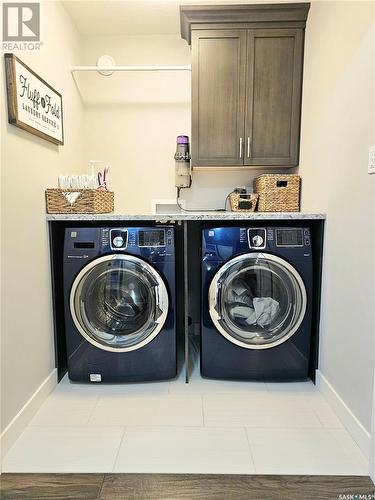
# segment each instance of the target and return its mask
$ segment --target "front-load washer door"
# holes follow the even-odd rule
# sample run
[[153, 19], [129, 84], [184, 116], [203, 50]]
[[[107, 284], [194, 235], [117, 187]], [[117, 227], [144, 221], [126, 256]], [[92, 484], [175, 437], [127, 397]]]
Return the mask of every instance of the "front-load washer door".
[[168, 312], [168, 293], [163, 280], [158, 272], [148, 263], [134, 256], [121, 254], [111, 255], [97, 258], [82, 269], [73, 282], [70, 295], [70, 310], [75, 326], [84, 338], [95, 346], [107, 351], [118, 352], [125, 352], [135, 350], [144, 346], [156, 337], [165, 323]]
[[306, 288], [300, 275], [288, 262], [281, 258], [267, 253], [248, 253], [231, 259], [218, 270], [209, 286], [209, 313], [216, 328], [226, 339], [239, 346], [249, 349], [265, 349], [274, 347], [288, 340], [298, 329], [306, 313], [307, 301]]

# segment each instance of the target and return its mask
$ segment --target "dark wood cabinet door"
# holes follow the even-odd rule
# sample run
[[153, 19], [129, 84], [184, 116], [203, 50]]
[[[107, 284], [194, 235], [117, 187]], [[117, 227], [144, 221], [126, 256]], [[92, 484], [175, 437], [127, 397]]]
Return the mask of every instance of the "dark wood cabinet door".
[[193, 30], [192, 37], [192, 166], [243, 165], [245, 152], [244, 129], [245, 107], [246, 47], [246, 30]]
[[293, 166], [298, 165], [299, 155], [300, 119], [303, 54], [303, 29], [255, 29], [247, 31], [247, 61], [246, 94], [245, 139], [245, 157], [244, 164], [249, 165], [260, 165]]

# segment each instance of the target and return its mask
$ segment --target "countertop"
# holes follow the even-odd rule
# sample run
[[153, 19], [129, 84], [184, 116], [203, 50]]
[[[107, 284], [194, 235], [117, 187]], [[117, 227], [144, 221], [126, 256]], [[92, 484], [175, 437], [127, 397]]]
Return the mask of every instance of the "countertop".
[[253, 212], [208, 211], [204, 212], [191, 212], [169, 213], [164, 214], [160, 213], [129, 214], [119, 213], [95, 214], [46, 214], [47, 221], [141, 221], [150, 221], [161, 222], [180, 221], [189, 220], [187, 221], [208, 220], [324, 220], [327, 214], [321, 213], [293, 212]]

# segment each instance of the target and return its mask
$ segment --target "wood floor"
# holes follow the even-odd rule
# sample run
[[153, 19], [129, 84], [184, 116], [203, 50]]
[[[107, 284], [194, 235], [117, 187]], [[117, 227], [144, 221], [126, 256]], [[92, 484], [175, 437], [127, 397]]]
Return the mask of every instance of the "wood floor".
[[272, 500], [326, 500], [339, 499], [341, 495], [354, 495], [354, 498], [374, 498], [374, 486], [370, 478], [361, 476], [281, 476], [259, 475], [151, 474], [4, 474], [0, 476], [1, 486], [1, 500], [58, 499], [112, 500], [116, 499], [137, 500], [199, 499]]

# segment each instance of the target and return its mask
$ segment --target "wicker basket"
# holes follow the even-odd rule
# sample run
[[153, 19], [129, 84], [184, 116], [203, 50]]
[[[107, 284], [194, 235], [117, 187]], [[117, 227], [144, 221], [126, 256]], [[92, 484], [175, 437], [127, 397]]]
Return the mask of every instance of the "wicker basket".
[[[243, 195], [235, 193], [229, 194], [229, 198], [232, 211], [241, 212], [251, 212], [255, 211], [258, 199], [258, 195], [256, 194]], [[250, 201], [250, 208], [241, 208], [241, 204], [249, 204]]]
[[258, 211], [265, 212], [296, 212], [300, 210], [300, 189], [301, 179], [299, 175], [291, 174], [266, 174], [258, 177], [254, 180], [254, 190], [259, 196], [258, 207]]
[[46, 205], [48, 213], [108, 213], [114, 211], [114, 193], [112, 192], [98, 189], [46, 189]]

